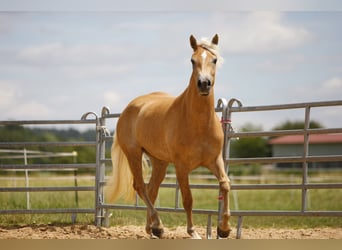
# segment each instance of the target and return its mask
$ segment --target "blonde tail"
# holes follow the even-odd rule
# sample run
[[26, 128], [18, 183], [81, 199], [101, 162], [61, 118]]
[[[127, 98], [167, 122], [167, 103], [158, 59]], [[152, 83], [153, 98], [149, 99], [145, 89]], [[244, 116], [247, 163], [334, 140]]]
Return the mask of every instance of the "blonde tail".
[[107, 187], [106, 186], [107, 201], [114, 202], [121, 198], [126, 198], [125, 201], [133, 201], [135, 197], [135, 191], [133, 187], [133, 176], [131, 172], [127, 158], [123, 151], [118, 143], [117, 136], [118, 135], [114, 134], [114, 139], [111, 150], [111, 156], [113, 168], [113, 172], [111, 178]]

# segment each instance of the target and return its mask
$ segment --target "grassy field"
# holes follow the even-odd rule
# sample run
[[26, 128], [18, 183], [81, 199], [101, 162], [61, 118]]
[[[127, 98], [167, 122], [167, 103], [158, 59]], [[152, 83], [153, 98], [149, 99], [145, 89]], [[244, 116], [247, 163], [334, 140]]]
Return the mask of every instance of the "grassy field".
[[[283, 210], [298, 211], [301, 207], [301, 190], [268, 190], [246, 191], [239, 190], [230, 192], [231, 210]], [[94, 192], [83, 191], [78, 193], [78, 206], [75, 201], [75, 192], [30, 192], [30, 204], [32, 209], [59, 208], [94, 208]], [[244, 227], [288, 227], [292, 228], [323, 227], [342, 227], [342, 218], [336, 217], [244, 217], [243, 222]], [[342, 211], [342, 190], [321, 190], [309, 190], [308, 210]], [[0, 215], [0, 225], [27, 224], [71, 223], [71, 214], [58, 214], [48, 215], [44, 214], [26, 215], [18, 214], [14, 215]], [[112, 211], [111, 225], [143, 225], [145, 221], [145, 211]], [[217, 190], [199, 190], [193, 189], [194, 209], [217, 209], [218, 205], [217, 200], [218, 194]], [[34, 174], [30, 180], [30, 186], [74, 186], [74, 180], [72, 176], [55, 176]], [[26, 193], [0, 192], [0, 209], [26, 209]], [[299, 175], [277, 174], [277, 177], [282, 176], [281, 180], [272, 180], [271, 176], [256, 180], [234, 180], [233, 184], [260, 183], [260, 179], [264, 183], [298, 183], [301, 179]], [[185, 213], [161, 213], [161, 217], [165, 226], [172, 227], [186, 224]], [[156, 205], [162, 207], [174, 207], [175, 190], [168, 188], [162, 188]], [[0, 178], [0, 187], [20, 187], [25, 186], [25, 179], [21, 178], [9, 178]], [[318, 177], [324, 177], [324, 182], [340, 182], [342, 174], [330, 173], [314, 174], [311, 182], [315, 182]], [[94, 223], [94, 214], [78, 214], [76, 222], [85, 223]], [[194, 215], [195, 225], [207, 225], [207, 215]], [[94, 180], [78, 177], [78, 186], [92, 186]], [[204, 181], [193, 178], [191, 183], [204, 183]], [[237, 218], [232, 217], [232, 226], [236, 225]], [[205, 183], [216, 183], [216, 181], [205, 181]], [[212, 219], [216, 226], [216, 216]]]

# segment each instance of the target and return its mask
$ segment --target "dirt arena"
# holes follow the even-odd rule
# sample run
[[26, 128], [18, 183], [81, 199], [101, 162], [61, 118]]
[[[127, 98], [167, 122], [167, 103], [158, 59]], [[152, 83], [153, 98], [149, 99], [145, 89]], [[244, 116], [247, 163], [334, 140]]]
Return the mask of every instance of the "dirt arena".
[[[20, 226], [4, 227], [0, 226], [0, 239], [147, 239], [151, 238], [144, 232], [144, 226], [125, 226], [105, 228], [98, 228], [92, 225], [62, 225], [58, 226], [52, 225], [27, 225], [25, 226]], [[302, 229], [264, 229], [242, 228], [242, 239], [342, 239], [342, 228], [324, 228]], [[189, 239], [185, 227], [172, 228], [172, 229], [165, 228], [164, 239]], [[199, 234], [205, 239], [206, 228], [198, 228]], [[233, 229], [229, 239], [235, 239], [236, 235], [236, 229]], [[216, 239], [216, 231], [213, 229], [212, 237]]]

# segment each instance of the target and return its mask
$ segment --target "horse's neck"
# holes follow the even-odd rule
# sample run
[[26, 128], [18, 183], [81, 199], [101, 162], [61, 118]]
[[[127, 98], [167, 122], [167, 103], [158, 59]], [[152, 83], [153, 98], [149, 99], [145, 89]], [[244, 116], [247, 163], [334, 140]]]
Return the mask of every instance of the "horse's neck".
[[201, 96], [197, 93], [197, 89], [194, 87], [195, 85], [190, 84], [187, 88], [179, 98], [181, 99], [182, 111], [187, 118], [196, 123], [206, 123], [206, 125], [215, 117], [214, 102], [214, 97], [213, 88], [212, 91], [207, 97]]

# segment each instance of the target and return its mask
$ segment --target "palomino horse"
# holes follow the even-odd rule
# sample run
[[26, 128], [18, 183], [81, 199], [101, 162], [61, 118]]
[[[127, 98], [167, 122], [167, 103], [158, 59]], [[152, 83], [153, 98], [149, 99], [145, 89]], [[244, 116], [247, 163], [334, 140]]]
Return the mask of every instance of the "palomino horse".
[[[213, 89], [215, 81], [216, 63], [221, 59], [217, 50], [218, 36], [216, 33], [211, 42], [205, 40], [198, 42], [191, 34], [190, 42], [193, 52], [191, 59], [193, 69], [189, 84], [183, 93], [177, 97], [158, 92], [141, 96], [131, 101], [122, 113], [118, 121], [112, 151], [113, 173], [109, 193], [109, 200], [114, 201], [119, 198], [134, 193], [134, 189], [147, 206], [147, 217], [146, 232], [160, 238], [163, 233], [163, 226], [158, 213], [154, 206], [159, 187], [165, 176], [168, 163], [174, 163], [177, 178], [181, 191], [183, 204], [187, 217], [187, 233], [194, 238], [200, 238], [193, 225], [192, 212], [192, 205], [193, 201], [188, 178], [189, 173], [199, 166], [205, 166], [217, 177], [224, 203], [222, 217], [217, 228], [218, 236], [222, 238], [228, 237], [230, 230], [229, 219], [230, 215], [228, 194], [230, 189], [230, 183], [224, 169], [224, 162], [222, 156], [223, 141], [224, 137], [222, 127], [214, 109], [214, 93]], [[147, 154], [153, 166], [150, 181], [145, 185], [143, 176], [142, 159], [143, 153]]]

